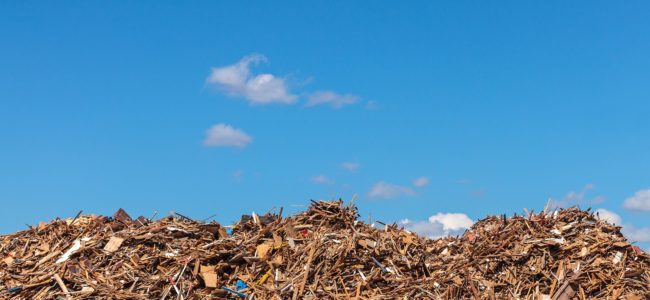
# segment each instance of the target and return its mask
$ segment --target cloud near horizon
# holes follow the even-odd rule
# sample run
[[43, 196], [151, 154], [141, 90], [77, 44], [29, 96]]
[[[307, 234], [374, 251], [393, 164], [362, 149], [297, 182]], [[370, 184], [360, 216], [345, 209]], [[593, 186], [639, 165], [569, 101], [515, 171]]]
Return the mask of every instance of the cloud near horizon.
[[205, 146], [210, 147], [225, 147], [229, 146], [243, 148], [245, 147], [253, 141], [252, 137], [251, 137], [243, 131], [239, 129], [235, 128], [230, 125], [222, 123], [219, 123], [209, 128], [206, 132], [206, 136], [203, 142]]
[[599, 219], [615, 225], [621, 226], [622, 224], [622, 218], [617, 214], [611, 211], [601, 208], [599, 208], [594, 211]]
[[595, 184], [589, 183], [583, 186], [582, 190], [578, 191], [579, 192], [572, 191], [566, 194], [563, 198], [559, 199], [550, 198], [550, 208], [565, 208], [582, 204], [597, 204], [602, 202], [606, 199], [600, 195], [590, 199], [586, 197], [587, 193], [595, 188]]
[[635, 242], [650, 242], [650, 227], [646, 227], [638, 228], [632, 225], [628, 224], [628, 225], [623, 227], [623, 233], [628, 240]]
[[430, 216], [427, 221], [412, 221], [408, 219], [405, 219], [399, 222], [408, 230], [429, 238], [438, 238], [451, 235], [453, 236], [462, 234], [467, 229], [471, 227], [475, 222], [465, 214], [461, 213], [437, 213], [437, 214]]
[[238, 62], [232, 65], [212, 69], [210, 74], [206, 80], [206, 83], [219, 89], [231, 96], [243, 97], [252, 105], [276, 103], [289, 104], [296, 102], [297, 96], [290, 93], [287, 86], [285, 78], [266, 73], [254, 75], [251, 71], [251, 66], [267, 61], [266, 57], [260, 54], [253, 54], [243, 58]]
[[629, 241], [634, 242], [650, 242], [650, 227], [646, 227], [638, 228], [631, 224], [625, 224], [620, 216], [620, 215], [606, 209], [601, 208], [594, 210], [598, 215], [599, 219], [603, 220], [615, 225], [622, 227], [622, 233]]

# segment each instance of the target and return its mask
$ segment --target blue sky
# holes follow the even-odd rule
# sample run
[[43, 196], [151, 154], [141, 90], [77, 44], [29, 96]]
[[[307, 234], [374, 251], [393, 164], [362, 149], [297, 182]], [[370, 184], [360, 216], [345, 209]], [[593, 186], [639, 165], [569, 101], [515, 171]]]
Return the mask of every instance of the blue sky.
[[200, 219], [216, 214], [216, 219], [227, 223], [252, 210], [263, 212], [277, 206], [296, 212], [311, 199], [356, 198], [364, 215], [385, 221], [411, 220], [408, 226], [425, 227], [431, 235], [453, 232], [486, 215], [519, 212], [524, 208], [541, 210], [550, 198], [558, 205], [581, 205], [614, 214], [636, 240], [650, 242], [650, 122], [650, 22], [647, 2], [563, 1], [486, 3], [477, 1], [431, 2], [269, 2], [215, 1], [180, 3], [172, 1], [54, 2], [17, 1], [0, 3], [0, 233], [9, 232], [58, 216], [73, 216], [80, 208], [89, 213], [108, 214], [122, 206], [134, 215], [165, 214], [173, 210]]

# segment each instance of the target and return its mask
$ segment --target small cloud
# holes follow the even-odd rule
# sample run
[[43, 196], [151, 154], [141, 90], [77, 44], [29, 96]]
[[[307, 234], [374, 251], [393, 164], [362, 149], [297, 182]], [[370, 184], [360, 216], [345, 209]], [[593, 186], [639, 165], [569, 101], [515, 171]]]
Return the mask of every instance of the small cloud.
[[342, 163], [341, 163], [340, 167], [345, 170], [350, 172], [354, 172], [358, 170], [360, 166], [360, 164], [359, 163], [351, 162], [344, 162]]
[[252, 142], [252, 137], [251, 137], [243, 131], [226, 124], [222, 123], [213, 126], [207, 130], [205, 139], [204, 140], [204, 145], [210, 147], [220, 147], [231, 146], [243, 148]]
[[289, 92], [284, 78], [278, 77], [271, 74], [251, 74], [251, 65], [255, 65], [268, 60], [265, 56], [258, 54], [253, 54], [243, 58], [238, 62], [232, 65], [212, 69], [210, 74], [206, 80], [206, 83], [219, 89], [231, 96], [243, 97], [251, 104], [261, 104], [280, 103], [287, 104], [294, 103], [298, 97]]
[[233, 172], [232, 176], [237, 180], [241, 180], [243, 178], [244, 172], [244, 171], [240, 169]]
[[365, 105], [365, 109], [370, 110], [374, 110], [378, 108], [378, 104], [377, 102], [373, 100], [368, 100]]
[[596, 196], [596, 197], [590, 200], [590, 204], [595, 205], [600, 204], [606, 201], [606, 197], [602, 196]]
[[416, 178], [412, 183], [414, 186], [419, 188], [427, 186], [429, 183], [429, 178], [425, 176], [421, 176], [421, 177]]
[[379, 198], [388, 199], [395, 198], [399, 197], [403, 195], [412, 196], [416, 194], [411, 188], [407, 187], [384, 182], [385, 181], [380, 181], [373, 185], [367, 195], [371, 198]]
[[623, 204], [623, 208], [630, 210], [634, 210], [650, 212], [650, 189], [646, 189], [638, 191], [632, 196], [626, 199]]
[[624, 226], [623, 227], [622, 232], [628, 240], [636, 242], [650, 242], [650, 227], [637, 228], [632, 225], [628, 224]]
[[485, 196], [487, 192], [487, 190], [483, 188], [479, 188], [479, 189], [472, 190], [469, 194], [471, 197], [476, 198], [481, 198]]
[[472, 181], [468, 179], [460, 179], [456, 181], [457, 184], [462, 185], [466, 185], [471, 183]]
[[622, 218], [617, 214], [611, 211], [601, 208], [595, 210], [598, 219], [602, 220], [615, 225], [622, 225]]
[[458, 235], [463, 233], [467, 229], [473, 225], [474, 221], [465, 214], [461, 213], [437, 213], [437, 214], [430, 216], [427, 221], [418, 221], [414, 222], [407, 219], [401, 220], [400, 222], [406, 229], [430, 238], [438, 238], [450, 235]]
[[564, 208], [579, 205], [584, 203], [591, 204], [598, 203], [602, 203], [605, 198], [601, 196], [597, 196], [591, 199], [587, 199], [586, 196], [587, 193], [595, 188], [594, 184], [589, 183], [584, 186], [581, 191], [576, 192], [572, 191], [566, 194], [563, 198], [558, 200], [551, 198], [550, 199], [551, 208]]
[[310, 178], [311, 181], [315, 183], [322, 184], [332, 184], [335, 182], [327, 177], [328, 176], [322, 175], [318, 175]]
[[349, 94], [339, 94], [332, 91], [317, 91], [307, 96], [308, 102], [307, 100], [306, 106], [314, 106], [323, 104], [327, 104], [335, 108], [340, 108], [346, 105], [350, 105], [356, 103], [359, 99], [357, 96]]
[[442, 237], [448, 235], [444, 230], [442, 224], [438, 223], [433, 223], [426, 221], [413, 221], [406, 219], [399, 222], [408, 230], [416, 233], [422, 236], [434, 239]]
[[650, 227], [646, 227], [638, 228], [632, 224], [624, 224], [622, 218], [617, 214], [611, 211], [601, 208], [595, 210], [596, 215], [599, 219], [618, 226], [621, 226], [623, 235], [629, 240], [633, 242], [650, 242]]

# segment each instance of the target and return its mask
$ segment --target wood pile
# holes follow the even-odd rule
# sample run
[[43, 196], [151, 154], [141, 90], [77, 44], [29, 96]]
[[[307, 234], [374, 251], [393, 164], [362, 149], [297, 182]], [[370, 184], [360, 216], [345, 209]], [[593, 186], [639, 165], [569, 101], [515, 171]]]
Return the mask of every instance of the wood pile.
[[244, 216], [236, 225], [225, 227], [215, 222], [202, 223], [178, 214], [157, 220], [133, 219], [121, 209], [112, 217], [79, 215], [75, 218], [44, 223], [14, 234], [0, 237], [0, 299], [332, 299], [650, 299], [650, 256], [626, 240], [618, 227], [599, 220], [592, 213], [575, 208], [509, 217], [489, 217], [478, 222], [461, 236], [433, 240], [420, 237], [394, 224], [375, 223], [375, 227], [360, 221], [356, 207], [338, 202], [313, 202], [307, 211], [290, 217], [282, 217], [282, 213]]

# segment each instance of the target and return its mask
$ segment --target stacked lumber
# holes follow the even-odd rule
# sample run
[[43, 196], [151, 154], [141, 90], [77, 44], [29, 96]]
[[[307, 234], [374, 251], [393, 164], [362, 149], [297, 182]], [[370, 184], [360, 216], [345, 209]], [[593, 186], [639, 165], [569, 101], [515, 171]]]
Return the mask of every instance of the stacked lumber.
[[308, 211], [289, 217], [282, 217], [282, 212], [264, 215], [246, 215], [237, 223], [231, 226], [196, 221], [178, 214], [156, 220], [141, 217], [134, 220], [122, 209], [111, 217], [79, 215], [75, 218], [42, 223], [27, 230], [0, 237], [0, 299], [375, 299], [650, 299], [650, 256], [628, 242], [620, 232], [620, 228], [600, 220], [591, 213], [574, 208], [510, 217], [501, 216], [489, 217], [478, 222], [461, 236], [436, 239], [423, 238], [396, 225], [379, 223], [372, 225], [360, 222], [357, 207], [341, 202], [313, 201]]

